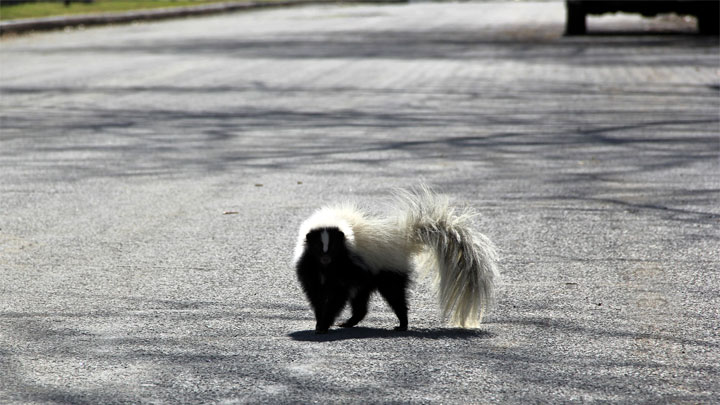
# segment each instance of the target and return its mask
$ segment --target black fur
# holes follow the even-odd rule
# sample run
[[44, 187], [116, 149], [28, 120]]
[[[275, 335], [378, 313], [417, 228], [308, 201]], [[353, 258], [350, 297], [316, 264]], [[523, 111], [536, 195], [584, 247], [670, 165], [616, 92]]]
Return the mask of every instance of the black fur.
[[[314, 229], [306, 235], [305, 248], [296, 268], [298, 278], [315, 314], [316, 320], [316, 333], [327, 333], [329, 328], [349, 301], [352, 309], [352, 316], [339, 326], [354, 327], [366, 316], [369, 298], [376, 289], [388, 303], [398, 317], [400, 324], [395, 330], [407, 330], [408, 321], [407, 295], [408, 277], [407, 273], [381, 269], [377, 274], [372, 274], [361, 258], [347, 249], [344, 235], [337, 227]], [[329, 239], [327, 252], [323, 252], [322, 231], [328, 231]]]

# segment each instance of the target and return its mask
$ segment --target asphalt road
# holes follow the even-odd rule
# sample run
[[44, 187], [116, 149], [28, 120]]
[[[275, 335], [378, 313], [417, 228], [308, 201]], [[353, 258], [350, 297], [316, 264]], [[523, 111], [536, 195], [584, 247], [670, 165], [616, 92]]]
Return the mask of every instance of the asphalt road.
[[[418, 4], [383, 6], [313, 6], [3, 38], [0, 45], [0, 403], [518, 403], [601, 402], [632, 403], [713, 403], [720, 399], [720, 203], [719, 161], [720, 55], [717, 39], [692, 35], [693, 23], [679, 19], [642, 20], [631, 16], [591, 20], [589, 37], [562, 37], [564, 11], [561, 3]], [[394, 314], [378, 299], [360, 328], [315, 337], [312, 318], [290, 265], [296, 229], [303, 218], [324, 202], [349, 198], [381, 209], [391, 188], [426, 182], [483, 212], [475, 225], [499, 245], [503, 279], [496, 306], [479, 331], [449, 329], [439, 317], [433, 293], [421, 279], [412, 291], [409, 332], [393, 333]]]

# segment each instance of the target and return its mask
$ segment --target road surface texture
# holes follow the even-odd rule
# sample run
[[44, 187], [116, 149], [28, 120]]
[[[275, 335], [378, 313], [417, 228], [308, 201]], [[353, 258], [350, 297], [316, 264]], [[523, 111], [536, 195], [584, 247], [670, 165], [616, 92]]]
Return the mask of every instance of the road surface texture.
[[[590, 19], [588, 37], [563, 37], [564, 9], [561, 2], [312, 6], [4, 38], [1, 44], [0, 242], [0, 403], [446, 403], [711, 403], [720, 399], [720, 351], [719, 40], [693, 35], [694, 22], [673, 16], [648, 21], [632, 15]], [[320, 204], [348, 198], [382, 210], [392, 189], [423, 181], [482, 212], [474, 224], [496, 242], [500, 251], [502, 279], [495, 308], [479, 330], [453, 330], [442, 321], [429, 283], [418, 278], [412, 293], [409, 332], [392, 332], [395, 316], [377, 296], [367, 319], [358, 328], [314, 336], [314, 320], [295, 278], [290, 259], [299, 223]]]

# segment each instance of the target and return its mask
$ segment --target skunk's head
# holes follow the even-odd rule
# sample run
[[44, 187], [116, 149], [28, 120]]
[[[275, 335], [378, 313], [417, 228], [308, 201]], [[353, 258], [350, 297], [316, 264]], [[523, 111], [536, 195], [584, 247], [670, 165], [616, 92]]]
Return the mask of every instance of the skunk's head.
[[[328, 256], [331, 260], [340, 257], [341, 253], [353, 250], [355, 245], [355, 236], [351, 223], [363, 218], [361, 213], [351, 205], [342, 205], [335, 207], [325, 207], [315, 212], [300, 225], [297, 242], [294, 251], [294, 263], [297, 264], [305, 256], [315, 257], [319, 262], [322, 255]], [[323, 244], [323, 231], [326, 231], [327, 244]], [[327, 251], [323, 252], [326, 245]]]
[[324, 266], [328, 266], [346, 253], [346, 238], [344, 233], [335, 227], [326, 227], [324, 228], [314, 229], [307, 233], [305, 240], [306, 252]]

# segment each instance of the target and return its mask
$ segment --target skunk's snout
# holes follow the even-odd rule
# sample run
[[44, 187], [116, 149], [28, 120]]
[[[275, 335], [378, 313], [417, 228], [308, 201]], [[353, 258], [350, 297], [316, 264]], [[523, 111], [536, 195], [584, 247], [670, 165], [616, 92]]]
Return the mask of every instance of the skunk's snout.
[[330, 264], [332, 260], [330, 255], [328, 255], [324, 254], [320, 256], [320, 262], [322, 265], [326, 265]]

